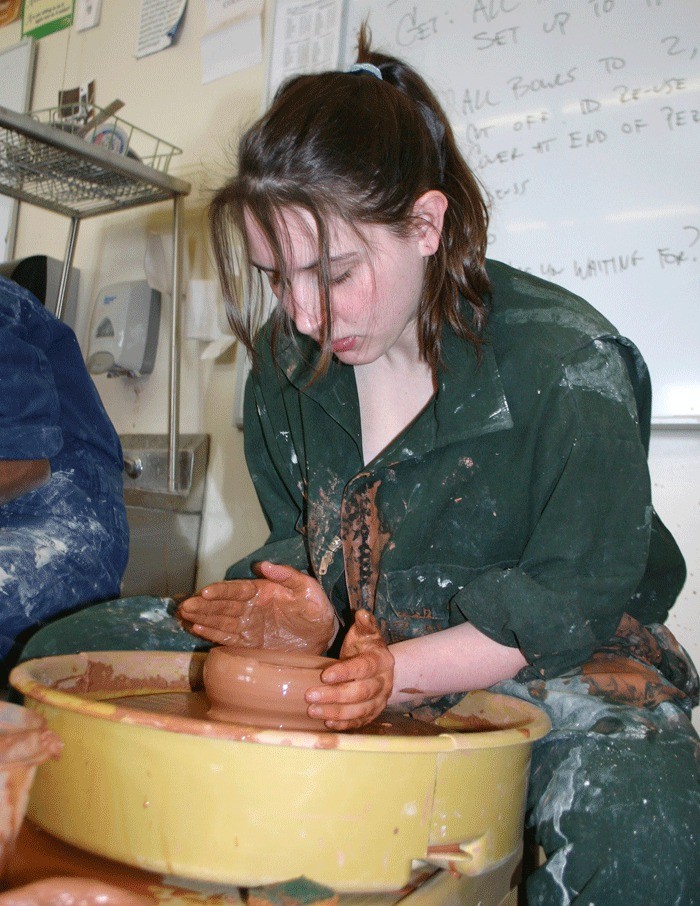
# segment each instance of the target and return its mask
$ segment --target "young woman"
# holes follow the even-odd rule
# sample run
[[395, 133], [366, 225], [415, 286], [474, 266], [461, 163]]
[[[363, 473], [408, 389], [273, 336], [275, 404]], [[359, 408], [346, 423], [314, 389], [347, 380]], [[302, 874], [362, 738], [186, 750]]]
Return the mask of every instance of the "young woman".
[[[211, 220], [217, 262], [234, 329], [255, 356], [246, 396], [245, 441], [249, 468], [270, 526], [269, 542], [179, 609], [194, 634], [213, 642], [324, 651], [341, 656], [308, 695], [309, 711], [337, 731], [364, 725], [389, 706], [429, 718], [440, 714], [468, 690], [489, 687], [540, 703], [553, 721], [553, 732], [534, 747], [528, 819], [549, 859], [528, 881], [528, 896], [535, 903], [692, 903], [697, 894], [700, 791], [696, 758], [699, 743], [687, 716], [697, 697], [697, 674], [663, 622], [685, 579], [684, 559], [652, 508], [647, 463], [650, 391], [647, 370], [636, 348], [585, 301], [551, 284], [486, 258], [487, 209], [475, 179], [461, 156], [444, 113], [422, 78], [402, 62], [371, 51], [363, 30], [354, 71], [298, 77], [281, 88], [269, 111], [242, 137], [237, 173], [212, 201]], [[256, 273], [267, 279], [278, 302], [270, 321], [257, 331], [260, 294]], [[239, 266], [250, 276], [243, 294], [236, 283]]]

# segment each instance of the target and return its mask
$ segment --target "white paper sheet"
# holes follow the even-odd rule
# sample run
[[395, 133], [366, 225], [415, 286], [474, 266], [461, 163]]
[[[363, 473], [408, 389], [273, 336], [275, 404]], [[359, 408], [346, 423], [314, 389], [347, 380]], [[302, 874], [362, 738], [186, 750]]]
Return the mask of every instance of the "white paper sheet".
[[141, 10], [136, 52], [136, 57], [140, 58], [164, 50], [172, 44], [182, 20], [188, 0], [141, 0]]
[[210, 32], [236, 19], [250, 18], [254, 16], [261, 16], [263, 9], [263, 0], [205, 0], [205, 32]]
[[187, 339], [199, 341], [202, 345], [199, 350], [199, 356], [201, 360], [215, 359], [237, 342], [226, 323], [219, 291], [219, 286], [217, 280], [196, 279], [192, 278], [189, 282], [185, 306], [184, 334]]
[[288, 78], [299, 73], [310, 73], [339, 68], [342, 49], [343, 15], [344, 5], [343, 0], [277, 0], [268, 71], [267, 103], [269, 103], [280, 84]]
[[261, 63], [263, 58], [262, 37], [262, 20], [260, 14], [232, 21], [205, 35], [201, 40], [202, 83], [204, 84]]
[[[183, 288], [181, 295], [183, 322], [183, 334], [186, 339], [198, 341], [197, 355], [200, 360], [213, 360], [235, 344], [236, 338], [231, 332], [225, 315], [219, 289], [218, 281], [190, 277], [190, 268], [186, 254], [182, 263], [181, 284]], [[150, 232], [147, 239], [144, 267], [149, 286], [159, 291], [169, 299], [171, 290], [173, 245], [171, 233]]]

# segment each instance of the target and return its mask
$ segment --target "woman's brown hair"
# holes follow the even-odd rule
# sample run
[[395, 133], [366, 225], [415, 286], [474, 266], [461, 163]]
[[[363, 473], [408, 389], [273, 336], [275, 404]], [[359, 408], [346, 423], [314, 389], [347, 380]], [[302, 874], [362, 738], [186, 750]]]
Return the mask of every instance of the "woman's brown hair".
[[[413, 227], [412, 211], [416, 200], [428, 190], [440, 190], [448, 201], [439, 249], [428, 261], [423, 298], [418, 313], [418, 338], [421, 355], [435, 369], [440, 361], [442, 330], [445, 322], [479, 350], [486, 321], [489, 284], [485, 269], [488, 211], [480, 187], [457, 146], [450, 124], [435, 95], [416, 71], [398, 59], [371, 50], [368, 29], [363, 24], [358, 36], [357, 63], [371, 63], [381, 71], [381, 79], [367, 72], [332, 72], [294, 77], [279, 89], [269, 109], [240, 139], [237, 174], [214, 195], [209, 212], [214, 253], [232, 329], [251, 352], [261, 317], [262, 295], [247, 264], [244, 212], [256, 219], [274, 253], [280, 286], [285, 287], [284, 237], [279, 236], [282, 210], [294, 208], [308, 212], [316, 228], [320, 263], [319, 285], [322, 313], [321, 357], [316, 366], [321, 373], [331, 359], [328, 217], [336, 217], [356, 228], [364, 224], [384, 225], [405, 236]], [[273, 316], [273, 344], [286, 324], [283, 306], [278, 305]], [[239, 271], [248, 275], [241, 292], [234, 275]]]

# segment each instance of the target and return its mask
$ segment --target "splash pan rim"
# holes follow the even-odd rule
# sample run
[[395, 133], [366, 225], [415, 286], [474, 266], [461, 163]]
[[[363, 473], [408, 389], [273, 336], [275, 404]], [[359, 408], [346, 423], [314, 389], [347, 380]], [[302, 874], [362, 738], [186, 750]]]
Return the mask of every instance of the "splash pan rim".
[[[158, 715], [119, 703], [120, 698], [177, 691], [203, 691], [202, 674], [207, 652], [137, 651], [94, 651], [68, 655], [56, 655], [26, 661], [14, 668], [10, 675], [10, 684], [28, 700], [100, 719], [183, 734], [257, 744], [341, 750], [434, 752], [530, 744], [549, 733], [550, 723], [545, 713], [536, 706], [513, 697], [480, 690], [468, 693], [440, 722], [445, 732], [432, 736], [377, 735], [358, 732], [350, 734], [330, 731], [266, 729], [220, 721], [165, 714]], [[473, 731], [459, 730], [459, 724], [470, 717], [494, 719], [495, 711], [503, 720], [497, 729]]]

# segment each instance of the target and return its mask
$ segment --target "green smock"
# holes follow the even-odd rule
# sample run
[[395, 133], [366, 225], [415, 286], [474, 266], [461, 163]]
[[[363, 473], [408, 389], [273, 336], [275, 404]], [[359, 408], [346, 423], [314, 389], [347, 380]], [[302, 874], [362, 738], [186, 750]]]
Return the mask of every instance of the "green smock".
[[315, 344], [300, 335], [277, 351], [280, 368], [274, 365], [266, 332], [258, 342], [261, 366], [252, 372], [246, 392], [245, 449], [250, 472], [271, 530], [267, 544], [229, 569], [227, 579], [250, 575], [250, 563], [263, 559], [289, 564], [315, 574], [346, 623], [345, 603], [373, 611], [388, 643], [419, 636], [468, 621], [497, 642], [522, 649], [534, 675], [550, 677], [586, 660], [598, 646], [613, 636], [625, 611], [643, 623], [663, 621], [685, 578], [685, 565], [677, 546], [652, 509], [647, 459], [651, 391], [647, 369], [637, 348], [585, 301], [560, 287], [494, 261], [487, 262], [492, 288], [492, 310], [480, 363], [472, 346], [445, 327], [437, 393], [410, 425], [375, 459], [363, 465], [359, 407], [353, 369], [334, 360], [327, 374], [311, 383]]

